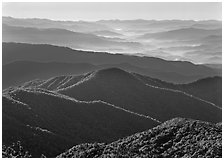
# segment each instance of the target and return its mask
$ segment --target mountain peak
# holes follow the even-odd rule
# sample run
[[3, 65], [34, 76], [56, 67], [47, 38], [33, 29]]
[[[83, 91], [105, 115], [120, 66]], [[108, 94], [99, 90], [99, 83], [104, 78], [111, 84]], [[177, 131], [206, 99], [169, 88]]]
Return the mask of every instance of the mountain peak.
[[105, 81], [112, 81], [110, 82], [114, 81], [118, 82], [119, 81], [126, 81], [130, 82], [131, 81], [136, 81], [134, 82], [139, 81], [132, 75], [133, 74], [119, 68], [113, 67], [112, 68], [108, 68], [96, 71], [94, 74], [94, 78], [98, 78]]
[[103, 70], [98, 70], [97, 73], [103, 74], [107, 73], [112, 74], [129, 74], [129, 73], [119, 68], [115, 67], [110, 67], [112, 68], [101, 69]]

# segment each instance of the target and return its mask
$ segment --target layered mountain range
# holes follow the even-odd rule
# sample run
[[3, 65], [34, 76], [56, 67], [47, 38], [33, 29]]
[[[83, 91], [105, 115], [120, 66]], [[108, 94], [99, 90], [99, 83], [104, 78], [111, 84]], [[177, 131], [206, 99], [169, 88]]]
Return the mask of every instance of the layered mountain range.
[[78, 50], [100, 51], [104, 52], [119, 53], [152, 57], [159, 57], [167, 60], [184, 61], [189, 61], [200, 64], [203, 63], [210, 63], [214, 64], [221, 63], [222, 41], [222, 22], [213, 20], [204, 21], [182, 20], [163, 20], [159, 21], [155, 20], [105, 20], [92, 22], [80, 21], [56, 21], [45, 19], [40, 19], [36, 18], [32, 19], [21, 19], [9, 17], [3, 17], [3, 24], [2, 28], [3, 34], [3, 42], [14, 42], [40, 44], [47, 44], [65, 46]]
[[86, 73], [94, 70], [106, 68], [115, 67], [155, 78], [174, 83], [187, 83], [195, 81], [199, 79], [208, 77], [209, 76], [220, 76], [221, 72], [219, 68], [210, 67], [203, 65], [198, 65], [185, 61], [167, 61], [162, 59], [151, 57], [146, 57], [132, 56], [121, 54], [112, 54], [101, 52], [93, 52], [74, 50], [68, 48], [49, 45], [39, 45], [15, 43], [3, 43], [3, 88], [15, 85], [37, 78], [49, 78], [54, 76]]
[[[2, 70], [2, 127], [3, 157], [21, 157], [29, 155], [33, 157], [133, 157], [221, 157], [222, 88], [222, 70], [220, 66], [221, 48], [220, 40], [221, 36], [221, 21], [183, 21], [175, 20], [165, 21], [143, 20], [103, 20], [94, 22], [76, 21], [55, 21], [44, 19], [18, 19], [10, 17], [3, 17]], [[202, 64], [189, 59], [199, 60], [196, 56], [201, 56]], [[18, 142], [22, 147], [12, 147]], [[26, 152], [20, 151], [23, 147]], [[186, 55], [187, 59], [183, 59]]]

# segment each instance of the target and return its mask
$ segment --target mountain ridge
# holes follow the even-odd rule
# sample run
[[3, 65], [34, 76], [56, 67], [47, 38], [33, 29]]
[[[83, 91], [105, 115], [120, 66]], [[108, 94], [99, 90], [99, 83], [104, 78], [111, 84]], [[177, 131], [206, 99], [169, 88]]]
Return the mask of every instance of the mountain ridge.
[[[113, 68], [111, 69], [105, 69], [89, 73], [82, 76], [62, 76], [52, 78], [41, 83], [37, 83], [37, 86], [31, 84], [30, 88], [31, 87], [37, 87], [52, 90], [66, 95], [82, 101], [91, 101], [100, 100], [112, 104], [116, 106], [120, 106], [125, 109], [141, 114], [152, 117], [160, 121], [167, 120], [171, 118], [175, 115], [186, 116], [189, 118], [199, 119], [203, 120], [207, 119], [207, 121], [216, 122], [220, 117], [220, 112], [221, 108], [208, 101], [193, 96], [180, 90], [176, 90], [171, 87], [167, 89], [162, 88], [157, 86], [152, 86], [148, 85], [138, 77], [137, 78], [135, 74]], [[164, 110], [166, 110], [166, 116], [163, 115]], [[200, 113], [199, 110], [203, 110], [203, 113]], [[159, 97], [160, 99], [159, 101], [155, 100]], [[25, 85], [25, 87], [29, 87], [29, 85]], [[210, 113], [210, 116], [205, 114]], [[212, 113], [214, 116], [210, 117]], [[178, 98], [178, 101], [175, 100]]]
[[3, 144], [9, 145], [13, 142], [21, 141], [25, 148], [35, 157], [39, 157], [43, 154], [49, 157], [53, 157], [67, 149], [73, 145], [84, 142], [107, 141], [115, 140], [116, 137], [121, 137], [155, 126], [158, 122], [148, 117], [133, 113], [110, 104], [100, 101], [85, 102], [77, 100], [73, 98], [50, 91], [36, 88], [16, 88], [3, 92]]

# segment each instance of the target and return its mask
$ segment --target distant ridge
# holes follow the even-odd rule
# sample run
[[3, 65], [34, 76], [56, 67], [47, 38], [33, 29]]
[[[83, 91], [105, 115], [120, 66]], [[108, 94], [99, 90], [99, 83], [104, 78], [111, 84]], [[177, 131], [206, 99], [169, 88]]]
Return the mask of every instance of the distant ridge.
[[150, 57], [145, 57], [131, 56], [119, 54], [111, 54], [103, 52], [95, 52], [81, 51], [73, 50], [68, 48], [49, 45], [36, 45], [16, 43], [3, 43], [3, 65], [8, 64], [12, 62], [19, 61], [49, 62], [74, 63], [86, 63], [96, 65], [100, 67], [121, 67], [121, 68], [132, 72], [136, 72], [145, 75], [170, 82], [177, 83], [186, 83], [194, 81], [201, 78], [206, 78], [204, 77], [219, 75], [215, 70], [205, 66], [201, 65], [196, 65], [192, 63], [188, 62], [183, 62], [167, 61], [162, 59]]
[[197, 38], [201, 38], [205, 36], [216, 35], [218, 35], [217, 36], [221, 34], [222, 30], [221, 28], [217, 29], [210, 30], [206, 29], [202, 29], [190, 27], [191, 28], [183, 28], [175, 30], [174, 30], [163, 32], [154, 33], [150, 34], [146, 34], [142, 36], [138, 37], [144, 39], [150, 38], [154, 39], [172, 39], [187, 40]]
[[97, 51], [111, 51], [106, 49], [110, 49], [114, 52], [113, 48], [118, 51], [123, 49], [124, 48], [129, 48], [129, 52], [135, 52], [136, 50], [137, 49], [142, 47], [142, 44], [138, 43], [139, 42], [120, 41], [116, 41], [111, 38], [100, 36], [90, 33], [79, 32], [73, 31], [67, 29], [54, 27], [48, 28], [25, 27], [21, 26], [11, 26], [3, 23], [2, 28], [3, 39], [1, 40], [4, 42], [18, 42], [22, 43], [45, 44], [50, 44], [62, 46], [67, 46], [71, 48], [77, 49]]

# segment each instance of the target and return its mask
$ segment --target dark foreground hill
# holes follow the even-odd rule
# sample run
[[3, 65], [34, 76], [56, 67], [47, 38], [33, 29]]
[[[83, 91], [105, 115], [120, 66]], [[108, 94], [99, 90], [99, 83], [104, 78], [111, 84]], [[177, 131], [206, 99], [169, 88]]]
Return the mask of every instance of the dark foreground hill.
[[106, 142], [111, 142], [115, 140], [155, 126], [159, 124], [157, 121], [141, 115], [131, 112], [110, 104], [100, 101], [84, 102], [78, 101], [72, 98], [53, 92], [41, 89], [29, 89], [15, 88], [6, 90], [3, 92], [2, 105], [2, 142], [4, 146], [9, 146], [13, 143], [20, 141], [22, 146], [34, 157], [39, 157], [43, 154], [48, 157], [54, 157], [59, 154], [77, 144], [83, 143]]
[[175, 118], [160, 125], [152, 129], [139, 133], [120, 139], [112, 143], [107, 144], [103, 143], [83, 144], [78, 145], [73, 147], [67, 151], [63, 153], [58, 156], [60, 158], [81, 158], [79, 157], [86, 158], [128, 158], [130, 157], [135, 158], [139, 157], [144, 158], [171, 158], [175, 157], [196, 158], [203, 158], [207, 157], [214, 158], [212, 157], [221, 158], [222, 156], [222, 126], [219, 124], [215, 124], [189, 119]]

